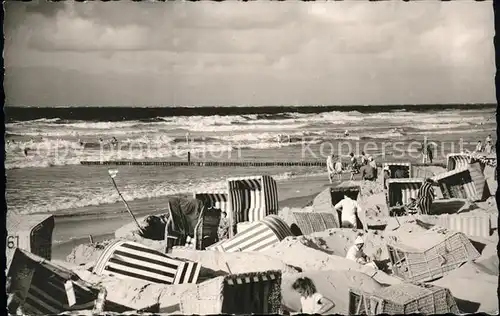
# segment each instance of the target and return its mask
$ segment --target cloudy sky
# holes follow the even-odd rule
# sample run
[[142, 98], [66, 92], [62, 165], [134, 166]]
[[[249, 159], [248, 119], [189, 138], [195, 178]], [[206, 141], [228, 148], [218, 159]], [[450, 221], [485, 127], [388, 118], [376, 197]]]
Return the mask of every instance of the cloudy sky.
[[111, 105], [186, 105], [214, 105], [399, 104], [495, 102], [493, 37], [494, 33], [492, 2], [449, 1], [418, 1], [406, 3], [401, 1], [286, 2], [170, 2], [166, 3], [118, 1], [113, 3], [95, 2], [10, 2], [6, 4], [5, 38], [6, 94], [8, 105]]

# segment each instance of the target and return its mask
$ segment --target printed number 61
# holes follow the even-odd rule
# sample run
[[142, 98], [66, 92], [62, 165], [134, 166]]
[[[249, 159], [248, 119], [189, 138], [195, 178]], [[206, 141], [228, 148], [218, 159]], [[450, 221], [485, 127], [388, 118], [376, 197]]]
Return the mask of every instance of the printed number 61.
[[19, 246], [19, 236], [8, 236], [7, 239], [7, 247], [10, 249], [15, 248]]

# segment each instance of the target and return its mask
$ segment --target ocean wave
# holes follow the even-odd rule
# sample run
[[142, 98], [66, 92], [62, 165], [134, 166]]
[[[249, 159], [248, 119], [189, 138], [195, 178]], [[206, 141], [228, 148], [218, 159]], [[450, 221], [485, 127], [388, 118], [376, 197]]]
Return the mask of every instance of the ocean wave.
[[[198, 179], [195, 181], [188, 180], [181, 183], [165, 183], [153, 185], [148, 184], [138, 185], [126, 185], [120, 188], [120, 192], [126, 201], [131, 201], [141, 199], [150, 199], [172, 195], [190, 193], [198, 191], [203, 191], [207, 192], [216, 191], [225, 191], [227, 184], [225, 178], [221, 177], [219, 179], [207, 178]], [[70, 196], [62, 195], [46, 203], [38, 203], [20, 206], [16, 205], [8, 206], [13, 210], [24, 214], [47, 213], [56, 213], [63, 210], [93, 206], [105, 205], [120, 202], [121, 200], [116, 191], [110, 186], [108, 187], [90, 190], [85, 191], [76, 196]], [[303, 174], [292, 172], [287, 172], [273, 175], [273, 178], [278, 181], [299, 177], [306, 177], [325, 173], [318, 170], [318, 172], [308, 172]]]

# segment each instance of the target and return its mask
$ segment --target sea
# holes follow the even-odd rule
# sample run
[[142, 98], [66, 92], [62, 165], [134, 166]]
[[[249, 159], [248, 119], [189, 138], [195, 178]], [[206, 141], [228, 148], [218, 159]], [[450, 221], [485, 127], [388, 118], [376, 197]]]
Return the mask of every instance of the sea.
[[191, 161], [325, 161], [328, 155], [333, 154], [335, 158], [347, 162], [349, 153], [360, 155], [363, 151], [378, 161], [421, 161], [420, 146], [424, 140], [435, 145], [435, 161], [444, 163], [446, 154], [464, 149], [473, 150], [478, 140], [484, 140], [490, 134], [496, 142], [496, 105], [435, 106], [427, 108], [414, 105], [394, 107], [320, 107], [228, 108], [128, 108], [121, 107], [6, 108], [5, 163], [7, 181], [6, 196], [8, 209], [25, 214], [43, 213], [64, 214], [83, 207], [105, 205], [121, 201], [108, 175], [108, 168], [117, 169], [116, 183], [126, 201], [148, 199], [182, 193], [219, 191], [225, 188], [227, 177], [269, 174], [279, 181], [324, 173], [324, 167], [191, 167], [82, 165], [81, 161], [133, 160], [138, 161], [187, 161], [189, 152]]

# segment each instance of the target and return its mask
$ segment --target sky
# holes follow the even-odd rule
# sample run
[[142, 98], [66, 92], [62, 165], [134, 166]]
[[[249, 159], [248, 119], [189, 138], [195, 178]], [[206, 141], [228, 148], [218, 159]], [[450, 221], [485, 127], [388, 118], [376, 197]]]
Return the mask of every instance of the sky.
[[203, 106], [270, 105], [330, 105], [495, 103], [494, 75], [495, 71], [493, 42], [494, 30], [492, 1], [480, 2], [462, 0], [449, 2], [433, 1], [389, 1], [379, 2], [357, 1], [302, 2], [294, 1], [274, 2], [264, 1], [246, 2], [126, 2], [9, 2], [5, 3], [5, 80], [6, 104], [30, 106]]

